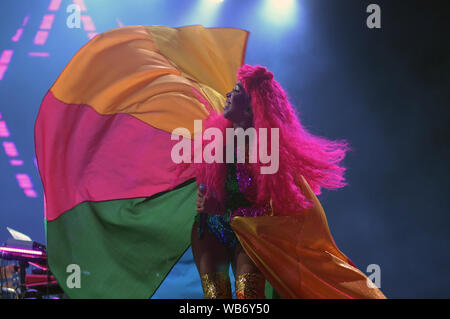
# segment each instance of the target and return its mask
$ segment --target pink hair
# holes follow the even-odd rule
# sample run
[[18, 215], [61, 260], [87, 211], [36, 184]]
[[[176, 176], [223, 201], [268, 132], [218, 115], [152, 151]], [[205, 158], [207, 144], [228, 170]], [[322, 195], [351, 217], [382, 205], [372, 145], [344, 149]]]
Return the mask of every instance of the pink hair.
[[[269, 151], [271, 149], [270, 142], [270, 128], [279, 128], [279, 168], [276, 174], [260, 174], [260, 167], [265, 165], [259, 162], [250, 164], [250, 171], [256, 180], [257, 190], [257, 196], [254, 200], [256, 205], [263, 205], [271, 200], [276, 215], [290, 215], [298, 213], [312, 205], [302, 193], [298, 185], [301, 175], [306, 179], [312, 190], [318, 196], [321, 192], [321, 188], [332, 189], [342, 188], [346, 185], [344, 177], [345, 167], [339, 164], [344, 158], [349, 148], [346, 141], [332, 141], [311, 134], [303, 127], [286, 94], [278, 82], [273, 79], [273, 73], [261, 66], [243, 65], [238, 71], [238, 78], [250, 96], [254, 122], [254, 127], [258, 133], [260, 128], [268, 128]], [[195, 164], [197, 182], [206, 184], [207, 197], [213, 196], [221, 203], [219, 207], [223, 207], [226, 199], [225, 189], [226, 165], [218, 163], [199, 163]], [[232, 123], [215, 112], [211, 112], [208, 118], [203, 121], [203, 128], [218, 127], [224, 134], [227, 127], [232, 127]]]

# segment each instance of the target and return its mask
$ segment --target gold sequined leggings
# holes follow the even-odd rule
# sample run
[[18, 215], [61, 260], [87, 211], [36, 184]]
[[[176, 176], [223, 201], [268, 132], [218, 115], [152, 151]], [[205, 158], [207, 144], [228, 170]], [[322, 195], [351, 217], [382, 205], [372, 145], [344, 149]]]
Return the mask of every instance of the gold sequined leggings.
[[[265, 280], [261, 273], [242, 273], [244, 274], [237, 275], [235, 279], [235, 283], [236, 299], [264, 299]], [[213, 273], [200, 275], [205, 299], [232, 299], [230, 280], [229, 275], [223, 272]]]

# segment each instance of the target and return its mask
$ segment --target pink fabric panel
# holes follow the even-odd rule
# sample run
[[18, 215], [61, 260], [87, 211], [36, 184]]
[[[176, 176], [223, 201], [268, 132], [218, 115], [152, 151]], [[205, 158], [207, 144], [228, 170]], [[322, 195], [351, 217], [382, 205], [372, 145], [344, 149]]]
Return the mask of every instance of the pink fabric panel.
[[[172, 147], [178, 141], [171, 141], [169, 133], [155, 128], [127, 114], [101, 115], [87, 105], [70, 105], [57, 100], [49, 90], [43, 101], [35, 125], [35, 149], [38, 165], [46, 196], [46, 217], [48, 221], [55, 219], [78, 204], [85, 201], [99, 201], [150, 196], [160, 192], [170, 190], [176, 176], [175, 167], [170, 155]], [[195, 176], [190, 168], [182, 174], [175, 184], [179, 184]]]

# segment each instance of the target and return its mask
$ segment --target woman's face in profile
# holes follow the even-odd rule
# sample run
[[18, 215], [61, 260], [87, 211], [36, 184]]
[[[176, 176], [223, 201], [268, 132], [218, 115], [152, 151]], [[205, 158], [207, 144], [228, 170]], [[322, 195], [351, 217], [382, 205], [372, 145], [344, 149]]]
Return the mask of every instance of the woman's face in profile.
[[250, 98], [241, 82], [237, 82], [233, 90], [226, 95], [227, 97], [225, 106], [224, 111], [224, 117], [234, 123], [241, 123], [246, 121], [252, 118], [251, 108], [250, 103]]

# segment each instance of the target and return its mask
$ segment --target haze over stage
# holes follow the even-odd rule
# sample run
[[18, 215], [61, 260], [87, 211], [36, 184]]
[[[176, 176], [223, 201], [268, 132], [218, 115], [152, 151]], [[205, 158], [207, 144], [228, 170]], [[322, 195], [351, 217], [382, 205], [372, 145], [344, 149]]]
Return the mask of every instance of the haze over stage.
[[[347, 139], [353, 149], [346, 160], [348, 186], [339, 192], [325, 192], [319, 197], [326, 211], [332, 233], [339, 247], [348, 254], [361, 270], [366, 270], [372, 263], [381, 266], [381, 289], [389, 298], [449, 298], [450, 277], [446, 274], [450, 264], [448, 227], [450, 200], [448, 193], [450, 146], [449, 74], [450, 54], [445, 32], [446, 11], [440, 8], [444, 1], [396, 3], [387, 0], [375, 1], [381, 8], [381, 29], [369, 29], [366, 24], [368, 3], [357, 0], [342, 1], [324, 0], [226, 0], [222, 1], [204, 0], [39, 0], [1, 0], [0, 7], [2, 26], [0, 37], [0, 242], [5, 244], [10, 236], [6, 225], [27, 234], [37, 242], [45, 243], [44, 214], [44, 196], [35, 158], [34, 125], [42, 98], [75, 53], [93, 37], [110, 29], [134, 25], [164, 25], [173, 27], [196, 24], [242, 28], [250, 31], [246, 63], [264, 65], [274, 72], [276, 79], [285, 87], [303, 122], [315, 134], [334, 139]], [[199, 275], [189, 271], [193, 254], [188, 250], [159, 289], [154, 298], [202, 298]], [[69, 17], [76, 11], [68, 7], [77, 4], [80, 11], [80, 27], [69, 28], [77, 22]]]

